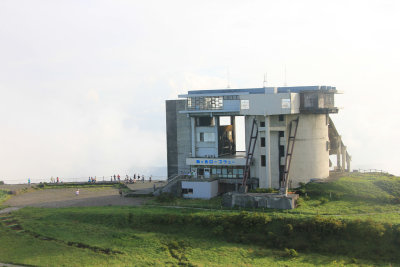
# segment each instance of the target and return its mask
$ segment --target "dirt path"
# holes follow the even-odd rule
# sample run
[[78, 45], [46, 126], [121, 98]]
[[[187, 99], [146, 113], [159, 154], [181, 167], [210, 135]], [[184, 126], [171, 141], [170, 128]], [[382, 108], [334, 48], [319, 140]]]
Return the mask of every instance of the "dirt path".
[[30, 191], [30, 192], [19, 194], [12, 197], [3, 203], [3, 205], [14, 207], [23, 207], [27, 206], [38, 207], [47, 207], [51, 208], [66, 207], [101, 206], [129, 206], [142, 205], [146, 201], [142, 198], [128, 198], [120, 196], [118, 190], [113, 188], [86, 188], [80, 189], [80, 193], [77, 197], [75, 194], [76, 188], [61, 188], [59, 189], [50, 189]]

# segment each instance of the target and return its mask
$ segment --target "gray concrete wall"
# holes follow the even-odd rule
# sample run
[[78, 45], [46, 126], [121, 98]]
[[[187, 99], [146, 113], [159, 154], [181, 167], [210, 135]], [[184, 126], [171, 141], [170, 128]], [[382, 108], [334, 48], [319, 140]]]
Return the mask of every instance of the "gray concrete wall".
[[[177, 111], [176, 107], [178, 100], [166, 100], [166, 127], [167, 149], [167, 157], [168, 177], [178, 173], [178, 160], [177, 153], [178, 155], [177, 140]], [[183, 99], [179, 101], [184, 101]]]
[[[291, 187], [298, 187], [300, 182], [308, 183], [311, 179], [316, 178], [323, 179], [329, 177], [329, 151], [326, 144], [329, 140], [328, 131], [328, 126], [325, 114], [299, 114], [299, 125], [295, 143], [289, 178], [291, 182]], [[294, 120], [298, 115], [294, 115], [289, 118]]]
[[[208, 155], [212, 155], [216, 157], [218, 156], [218, 144], [217, 139], [218, 141], [218, 135], [217, 126], [207, 127], [202, 126], [200, 127], [196, 127], [195, 130], [196, 135], [195, 133], [196, 138], [195, 142], [196, 150], [196, 157], [205, 157]], [[210, 133], [214, 134], [214, 141], [212, 142], [200, 142], [199, 140], [199, 136], [201, 132], [204, 133]]]
[[179, 111], [185, 109], [185, 100], [166, 100], [166, 120], [167, 142], [167, 155], [168, 173], [168, 177], [178, 174], [189, 172], [190, 170], [186, 165], [186, 158], [191, 155], [191, 129], [190, 118], [185, 114], [179, 113]]
[[196, 198], [209, 199], [214, 197], [217, 196], [218, 192], [218, 182], [219, 181], [215, 180], [210, 182], [208, 181], [182, 181], [181, 184], [182, 189], [192, 189], [194, 193], [190, 194], [183, 194], [182, 196], [185, 198]]
[[[281, 93], [277, 94], [271, 93], [267, 93], [265, 94], [255, 94], [241, 95], [240, 98], [242, 100], [249, 100], [250, 108], [241, 110], [240, 113], [242, 115], [264, 115], [262, 116], [270, 115], [287, 114], [298, 113], [299, 111], [300, 99], [297, 93]], [[283, 108], [282, 99], [290, 99], [290, 107], [286, 108]]]

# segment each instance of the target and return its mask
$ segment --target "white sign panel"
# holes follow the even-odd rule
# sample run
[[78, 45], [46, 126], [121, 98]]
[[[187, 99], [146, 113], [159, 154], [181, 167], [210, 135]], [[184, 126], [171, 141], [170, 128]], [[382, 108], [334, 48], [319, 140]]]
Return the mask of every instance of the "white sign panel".
[[220, 165], [223, 166], [227, 165], [240, 166], [245, 166], [246, 162], [246, 158], [186, 158], [186, 164], [189, 165], [211, 165], [216, 166]]
[[249, 100], [241, 100], [240, 104], [241, 102], [241, 110], [248, 110], [249, 108]]
[[291, 104], [290, 99], [282, 99], [281, 102], [281, 106], [283, 109], [290, 108]]

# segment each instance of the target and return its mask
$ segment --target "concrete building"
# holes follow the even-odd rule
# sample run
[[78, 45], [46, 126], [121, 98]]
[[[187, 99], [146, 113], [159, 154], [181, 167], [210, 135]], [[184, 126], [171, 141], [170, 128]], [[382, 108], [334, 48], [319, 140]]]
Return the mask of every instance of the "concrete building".
[[[246, 163], [250, 174], [246, 182], [249, 188], [280, 188], [286, 174], [290, 187], [297, 187], [302, 182], [306, 183], [313, 179], [323, 179], [329, 176], [331, 162], [329, 156], [333, 154], [337, 155], [336, 171], [350, 169], [350, 157], [329, 115], [338, 111], [334, 104], [334, 96], [337, 92], [336, 87], [324, 86], [302, 86], [300, 87], [275, 87], [240, 89], [202, 90], [190, 91], [184, 95], [179, 95], [180, 100], [166, 100], [168, 177], [173, 178], [179, 177], [182, 181], [180, 189], [183, 196], [209, 198], [222, 193], [238, 190], [246, 170]], [[242, 149], [239, 148], [240, 131], [244, 135]], [[250, 148], [254, 144], [254, 152]]]

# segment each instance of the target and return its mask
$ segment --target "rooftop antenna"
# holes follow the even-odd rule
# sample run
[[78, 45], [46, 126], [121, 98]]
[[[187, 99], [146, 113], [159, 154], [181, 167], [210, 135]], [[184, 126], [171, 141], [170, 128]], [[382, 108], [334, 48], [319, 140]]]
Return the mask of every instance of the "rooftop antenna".
[[230, 87], [230, 79], [229, 66], [227, 69], [227, 89], [231, 88]]
[[286, 70], [286, 66], [285, 64], [284, 71], [284, 85], [286, 88], [287, 84], [287, 79]]
[[264, 76], [263, 87], [266, 88], [267, 86], [267, 73], [265, 73]]

